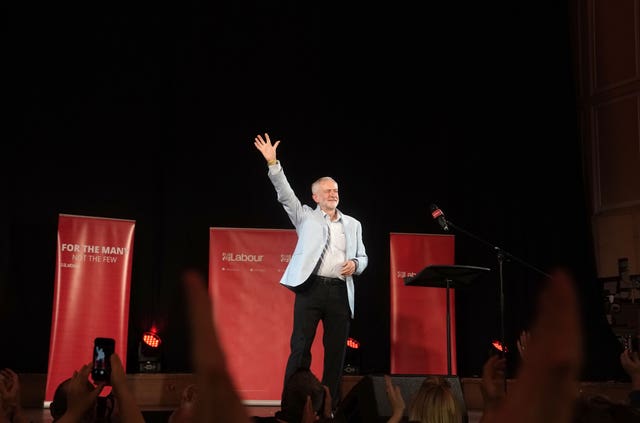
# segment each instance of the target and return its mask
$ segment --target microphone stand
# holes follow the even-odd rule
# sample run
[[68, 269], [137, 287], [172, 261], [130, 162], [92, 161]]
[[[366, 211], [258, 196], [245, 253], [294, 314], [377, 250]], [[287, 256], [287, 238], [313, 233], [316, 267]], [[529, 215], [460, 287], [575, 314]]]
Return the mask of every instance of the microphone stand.
[[[492, 244], [484, 240], [451, 222], [449, 219], [443, 218], [448, 226], [478, 241], [488, 247], [495, 252], [498, 263], [499, 271], [499, 290], [500, 312], [500, 340], [502, 348], [501, 352], [501, 356], [504, 357], [506, 348], [505, 339], [505, 330], [504, 307], [505, 303], [504, 298], [504, 286], [503, 265], [505, 258], [517, 262], [547, 278], [551, 276], [550, 275], [499, 247]], [[507, 382], [506, 373], [505, 371], [504, 386], [504, 392], [507, 392]]]

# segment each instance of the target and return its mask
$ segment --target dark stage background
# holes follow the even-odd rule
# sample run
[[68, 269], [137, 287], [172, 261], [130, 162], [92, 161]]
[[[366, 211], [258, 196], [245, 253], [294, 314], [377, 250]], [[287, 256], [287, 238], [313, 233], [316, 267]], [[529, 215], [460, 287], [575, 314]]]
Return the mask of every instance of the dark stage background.
[[[278, 155], [294, 188], [305, 202], [312, 203], [309, 184], [319, 176], [332, 175], [340, 184], [342, 210], [362, 221], [371, 265], [356, 282], [356, 316], [351, 335], [361, 341], [363, 374], [389, 371], [389, 232], [442, 233], [429, 214], [428, 205], [435, 201], [455, 224], [545, 271], [555, 264], [567, 264], [577, 271], [586, 331], [587, 362], [584, 379], [615, 379], [624, 375], [618, 364], [619, 344], [606, 324], [595, 270], [576, 121], [567, 10], [563, 2], [551, 1], [522, 4], [479, 4], [450, 6], [427, 4], [312, 4], [280, 1], [193, 6], [163, 17], [149, 15], [123, 16], [18, 13], [9, 19], [5, 58], [10, 125], [19, 129], [9, 142], [3, 170], [6, 189], [0, 314], [4, 331], [0, 364], [22, 372], [46, 372], [52, 309], [57, 218], [62, 213], [136, 220], [130, 314], [128, 372], [136, 371], [136, 344], [142, 332], [155, 322], [165, 343], [164, 368], [169, 372], [190, 371], [185, 309], [178, 275], [185, 266], [208, 267], [208, 227], [291, 228], [267, 178], [265, 162], [252, 144], [255, 134], [265, 132], [282, 141]], [[456, 264], [491, 267], [493, 271], [457, 295], [458, 366], [460, 376], [479, 375], [491, 340], [500, 337], [497, 259], [492, 251], [476, 240], [456, 232]], [[505, 263], [505, 339], [513, 348], [519, 331], [529, 326], [540, 276], [515, 261]]]

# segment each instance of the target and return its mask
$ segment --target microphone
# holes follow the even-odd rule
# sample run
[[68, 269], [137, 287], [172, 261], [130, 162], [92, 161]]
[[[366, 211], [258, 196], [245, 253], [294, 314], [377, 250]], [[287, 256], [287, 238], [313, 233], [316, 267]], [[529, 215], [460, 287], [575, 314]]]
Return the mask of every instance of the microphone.
[[433, 218], [437, 220], [441, 228], [445, 231], [449, 231], [449, 229], [448, 224], [443, 212], [442, 211], [438, 206], [432, 203], [430, 206], [431, 214]]

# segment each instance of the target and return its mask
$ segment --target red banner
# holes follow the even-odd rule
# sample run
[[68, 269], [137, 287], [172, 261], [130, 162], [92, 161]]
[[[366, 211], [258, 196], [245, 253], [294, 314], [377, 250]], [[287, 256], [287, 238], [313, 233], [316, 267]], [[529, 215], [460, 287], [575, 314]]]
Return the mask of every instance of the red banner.
[[130, 284], [135, 221], [59, 214], [53, 311], [45, 400], [45, 408], [51, 403], [57, 384], [72, 376], [73, 372], [91, 361], [94, 337], [114, 338], [116, 342], [115, 351], [126, 366]]
[[[247, 405], [277, 405], [280, 401], [293, 321], [293, 306], [295, 294], [279, 282], [295, 247], [297, 236], [293, 230], [210, 228], [210, 260], [209, 289], [213, 304], [213, 317], [225, 354], [228, 366], [236, 388]], [[320, 323], [312, 349], [312, 370], [320, 379], [322, 375], [323, 351], [321, 341], [323, 331]]]
[[[401, 234], [392, 232], [390, 239], [391, 273], [390, 277], [391, 293], [391, 364], [390, 369], [392, 374], [447, 374], [446, 301], [446, 289], [436, 288], [416, 286], [405, 286], [404, 278], [414, 276], [428, 265], [454, 265], [454, 235]], [[450, 289], [451, 340], [451, 364], [452, 374], [457, 374], [455, 332], [455, 289]]]

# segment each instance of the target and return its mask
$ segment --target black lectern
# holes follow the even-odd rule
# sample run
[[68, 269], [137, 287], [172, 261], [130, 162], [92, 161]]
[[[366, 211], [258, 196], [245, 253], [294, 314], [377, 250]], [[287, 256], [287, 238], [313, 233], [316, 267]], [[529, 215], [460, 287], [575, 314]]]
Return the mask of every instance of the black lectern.
[[471, 284], [474, 279], [482, 273], [490, 271], [490, 268], [459, 265], [430, 265], [421, 270], [416, 276], [404, 278], [405, 286], [418, 286], [446, 288], [446, 325], [447, 347], [447, 374], [451, 376], [451, 360], [450, 295], [450, 288], [463, 288]]

